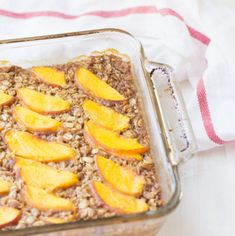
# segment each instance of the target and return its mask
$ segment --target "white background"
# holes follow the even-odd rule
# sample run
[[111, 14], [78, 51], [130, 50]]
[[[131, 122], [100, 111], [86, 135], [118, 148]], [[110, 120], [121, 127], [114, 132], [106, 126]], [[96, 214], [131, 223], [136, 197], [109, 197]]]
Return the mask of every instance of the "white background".
[[235, 147], [230, 146], [225, 148], [219, 148], [201, 153], [197, 155], [186, 163], [181, 166], [181, 170], [183, 190], [183, 199], [179, 206], [170, 216], [160, 232], [157, 236], [235, 236], [235, 158], [233, 153], [235, 153]]

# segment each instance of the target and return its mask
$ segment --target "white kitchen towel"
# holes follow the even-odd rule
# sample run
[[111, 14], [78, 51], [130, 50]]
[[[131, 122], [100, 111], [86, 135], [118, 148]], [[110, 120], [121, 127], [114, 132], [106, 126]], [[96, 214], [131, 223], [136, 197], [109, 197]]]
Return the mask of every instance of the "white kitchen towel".
[[169, 64], [175, 69], [176, 76], [184, 97], [198, 144], [198, 150], [204, 150], [228, 143], [232, 143], [235, 138], [235, 110], [233, 106], [235, 102], [235, 24], [235, 5], [232, 1], [206, 0], [202, 1], [198, 0], [163, 0], [159, 1], [137, 0], [115, 1], [83, 0], [79, 1], [71, 0], [49, 0], [45, 1], [33, 0], [1, 0], [0, 5], [0, 39], [30, 36], [109, 27], [120, 28], [128, 31], [140, 39], [144, 46], [147, 55], [149, 59]]

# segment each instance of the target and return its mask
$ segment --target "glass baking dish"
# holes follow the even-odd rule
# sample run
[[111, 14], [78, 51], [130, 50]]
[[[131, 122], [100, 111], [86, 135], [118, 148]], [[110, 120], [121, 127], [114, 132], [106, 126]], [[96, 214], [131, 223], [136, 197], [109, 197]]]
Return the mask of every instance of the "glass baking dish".
[[159, 230], [166, 218], [176, 207], [180, 201], [181, 195], [181, 191], [178, 170], [178, 166], [180, 162], [190, 157], [194, 151], [196, 147], [192, 131], [189, 120], [184, 108], [184, 104], [174, 82], [172, 69], [168, 65], [148, 61], [145, 56], [143, 48], [140, 42], [127, 32], [116, 29], [101, 29], [96, 30], [35, 37], [4, 40], [0, 41], [0, 65], [5, 65], [12, 64], [27, 68], [28, 67], [42, 65], [62, 64], [80, 55], [87, 55], [112, 48], [119, 52], [125, 54], [119, 54], [124, 57], [128, 56], [132, 63], [132, 68], [137, 89], [141, 99], [144, 118], [147, 125], [150, 137], [150, 144], [158, 178], [161, 188], [164, 205], [155, 211], [150, 211], [143, 213], [128, 215], [117, 216], [95, 220], [40, 226], [1, 232], [0, 235], [30, 235], [34, 234], [45, 235], [64, 235], [75, 236], [84, 235], [88, 236], [125, 235], [155, 235]]

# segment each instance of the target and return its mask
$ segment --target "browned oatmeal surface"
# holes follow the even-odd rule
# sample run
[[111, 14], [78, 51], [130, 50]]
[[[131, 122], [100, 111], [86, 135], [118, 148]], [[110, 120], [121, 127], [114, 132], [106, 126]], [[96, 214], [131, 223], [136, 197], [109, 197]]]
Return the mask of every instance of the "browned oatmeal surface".
[[[62, 197], [71, 199], [78, 210], [75, 216], [75, 220], [83, 219], [87, 220], [113, 216], [115, 214], [98, 204], [96, 200], [91, 194], [89, 184], [92, 180], [101, 180], [95, 166], [94, 160], [95, 154], [100, 154], [109, 158], [123, 166], [127, 166], [135, 171], [144, 177], [146, 182], [143, 193], [140, 197], [144, 199], [149, 206], [150, 210], [155, 209], [162, 204], [160, 189], [155, 176], [155, 172], [152, 159], [149, 153], [143, 154], [143, 161], [129, 161], [119, 158], [97, 149], [92, 148], [84, 139], [83, 131], [84, 121], [88, 119], [84, 113], [81, 105], [86, 98], [96, 101], [117, 111], [130, 117], [130, 127], [125, 131], [121, 133], [128, 137], [138, 138], [141, 144], [148, 144], [148, 137], [138, 103], [139, 103], [135, 87], [133, 81], [130, 62], [124, 61], [119, 57], [115, 55], [98, 55], [84, 58], [80, 61], [56, 66], [59, 70], [65, 71], [67, 84], [64, 89], [51, 86], [39, 81], [35, 80], [29, 71], [16, 66], [0, 68], [0, 90], [14, 96], [18, 88], [27, 87], [51, 95], [57, 95], [71, 102], [72, 107], [71, 111], [60, 115], [50, 116], [63, 123], [64, 128], [57, 132], [49, 135], [40, 135], [42, 138], [68, 144], [76, 150], [76, 160], [47, 164], [63, 170], [69, 170], [76, 174], [80, 180], [79, 185], [63, 190], [57, 190], [55, 193]], [[14, 168], [14, 156], [7, 148], [3, 141], [3, 137], [6, 131], [11, 129], [24, 130], [24, 127], [20, 127], [15, 121], [12, 115], [13, 106], [21, 102], [16, 98], [15, 103], [11, 106], [1, 108], [0, 119], [0, 126], [5, 127], [1, 133], [0, 148], [0, 177], [14, 183], [8, 195], [0, 197], [0, 206], [11, 206], [22, 210], [22, 216], [17, 225], [4, 228], [20, 228], [47, 224], [42, 220], [46, 216], [60, 217], [70, 221], [72, 217], [72, 213], [66, 212], [53, 213], [49, 211], [43, 212], [29, 206], [24, 201], [21, 191], [23, 187], [22, 181], [19, 177]], [[126, 103], [104, 101], [90, 97], [77, 87], [74, 81], [74, 72], [80, 66], [85, 67], [101, 78], [122, 94], [128, 99]]]

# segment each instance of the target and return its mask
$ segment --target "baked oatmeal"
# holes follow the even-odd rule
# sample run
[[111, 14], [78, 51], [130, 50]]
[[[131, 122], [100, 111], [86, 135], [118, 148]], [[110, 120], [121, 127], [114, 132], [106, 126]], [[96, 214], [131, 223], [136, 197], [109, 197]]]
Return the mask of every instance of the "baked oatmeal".
[[[103, 135], [110, 135], [115, 134], [116, 139], [135, 140], [139, 147], [149, 147], [149, 138], [141, 112], [139, 97], [135, 86], [131, 69], [131, 63], [114, 54], [99, 54], [87, 57], [83, 57], [78, 61], [73, 61], [66, 64], [49, 67], [65, 74], [65, 84], [62, 80], [57, 86], [38, 78], [37, 72], [34, 68], [24, 69], [17, 66], [4, 67], [0, 68], [0, 90], [13, 98], [1, 106], [0, 123], [1, 130], [0, 155], [0, 179], [10, 184], [8, 192], [1, 195], [0, 200], [0, 206], [19, 210], [17, 221], [5, 225], [2, 229], [15, 229], [43, 225], [50, 223], [60, 223], [72, 221], [87, 220], [115, 216], [113, 215], [129, 213], [121, 209], [116, 210], [109, 201], [109, 196], [103, 196], [93, 185], [103, 183], [100, 187], [108, 190], [112, 189], [118, 194], [111, 197], [114, 197], [133, 200], [135, 205], [135, 199], [144, 204], [146, 209], [155, 210], [163, 204], [160, 188], [156, 177], [154, 165], [150, 152], [147, 148], [137, 149], [143, 151], [114, 151], [99, 142], [94, 142], [95, 136], [88, 128], [97, 126]], [[31, 188], [26, 175], [22, 178], [22, 169], [31, 175], [29, 168], [21, 169], [25, 162], [29, 165], [40, 169], [39, 174], [44, 171], [51, 171], [52, 175], [58, 170], [73, 174], [74, 183], [66, 186], [61, 185], [52, 179], [51, 186], [55, 185], [53, 189], [53, 196], [51, 192], [46, 193], [42, 181], [38, 183], [40, 188], [30, 189], [37, 191], [38, 194], [45, 194], [61, 199], [68, 199], [73, 206], [73, 210], [65, 208], [55, 210], [51, 209], [40, 209], [40, 201], [37, 205], [25, 192], [26, 187]], [[100, 79], [122, 96], [120, 101], [104, 99], [102, 93], [97, 95], [98, 86], [93, 90], [92, 85], [86, 84], [93, 92], [89, 91], [77, 83], [76, 73], [81, 68], [94, 74], [95, 79]], [[60, 112], [53, 112], [44, 114], [39, 110], [44, 108], [44, 101], [36, 107], [31, 107], [32, 99], [24, 88], [62, 99], [71, 105]], [[12, 138], [18, 133], [22, 139], [31, 140], [31, 136], [40, 139], [41, 150], [24, 155], [26, 149], [14, 152], [11, 147]], [[110, 179], [119, 180], [115, 173], [125, 173], [142, 185], [142, 190], [133, 190], [132, 186], [121, 186]], [[42, 124], [49, 123], [52, 127], [42, 130], [33, 123], [31, 128], [27, 126], [28, 119], [17, 121], [16, 114], [18, 118], [26, 112], [31, 116], [35, 116], [34, 120], [43, 119]], [[74, 150], [74, 156], [70, 159], [61, 154], [61, 159], [53, 161], [53, 154], [56, 158], [61, 146], [56, 146], [57, 143]], [[106, 122], [106, 116], [99, 113], [100, 110], [114, 115], [115, 119], [125, 120], [123, 127], [115, 129], [115, 123]], [[47, 160], [37, 159], [43, 151], [50, 154]], [[110, 173], [109, 169], [105, 168], [105, 163], [115, 170], [114, 173]], [[42, 140], [50, 144], [45, 149]], [[99, 118], [98, 124], [92, 115]], [[100, 158], [100, 167], [96, 159]], [[38, 145], [31, 142], [29, 146]], [[24, 94], [19, 96], [19, 90]], [[106, 131], [105, 125], [110, 125]], [[16, 131], [25, 131], [20, 133]]]

